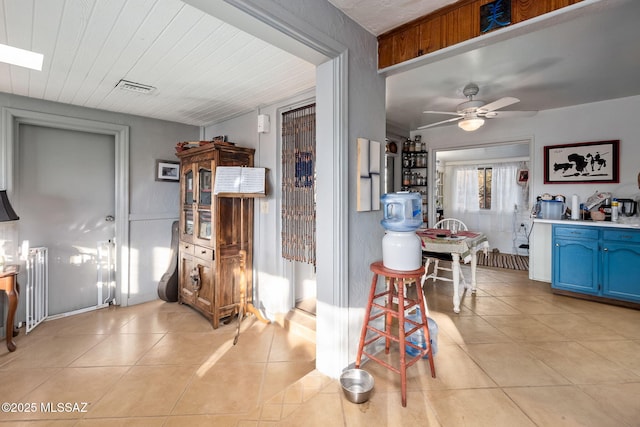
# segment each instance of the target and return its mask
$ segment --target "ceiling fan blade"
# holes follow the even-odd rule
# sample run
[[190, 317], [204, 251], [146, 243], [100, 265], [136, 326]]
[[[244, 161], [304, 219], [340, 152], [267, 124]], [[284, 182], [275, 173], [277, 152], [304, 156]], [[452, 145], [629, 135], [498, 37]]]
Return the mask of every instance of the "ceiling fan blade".
[[428, 128], [440, 125], [447, 123], [452, 122], [459, 120], [463, 118], [464, 117], [460, 116], [458, 117], [457, 117], [438, 122], [426, 125], [421, 126], [416, 129], [420, 129], [419, 130]]
[[520, 100], [516, 98], [512, 97], [505, 97], [495, 101], [478, 108], [478, 113], [483, 113], [492, 111], [503, 108], [510, 105], [520, 102]]
[[523, 117], [530, 117], [535, 115], [538, 111], [491, 111], [480, 115], [486, 118], [492, 119], [493, 118], [500, 118]]
[[431, 110], [427, 111], [423, 111], [423, 113], [428, 114], [440, 114], [451, 115], [462, 116], [462, 114], [455, 112], [434, 111], [429, 111]]

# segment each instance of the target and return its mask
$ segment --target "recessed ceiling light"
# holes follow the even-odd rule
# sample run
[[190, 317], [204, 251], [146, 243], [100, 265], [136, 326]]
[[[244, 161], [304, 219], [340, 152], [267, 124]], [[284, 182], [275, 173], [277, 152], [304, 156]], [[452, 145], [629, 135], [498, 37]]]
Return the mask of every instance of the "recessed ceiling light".
[[125, 90], [140, 93], [149, 93], [156, 89], [155, 87], [138, 83], [125, 80], [121, 79], [115, 87]]
[[0, 62], [4, 62], [10, 64], [41, 71], [43, 62], [43, 54], [38, 53], [6, 45], [0, 43]]

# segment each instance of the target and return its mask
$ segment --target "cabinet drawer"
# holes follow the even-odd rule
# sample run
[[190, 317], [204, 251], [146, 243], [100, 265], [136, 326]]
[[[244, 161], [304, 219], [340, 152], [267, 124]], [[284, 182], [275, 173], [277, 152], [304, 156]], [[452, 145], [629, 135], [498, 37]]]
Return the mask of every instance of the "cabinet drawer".
[[195, 256], [204, 260], [206, 260], [210, 261], [214, 259], [214, 253], [213, 249], [200, 246], [196, 245], [194, 251], [194, 256]]
[[192, 254], [194, 253], [194, 245], [191, 243], [181, 241], [180, 244], [180, 251], [185, 253]]
[[554, 237], [562, 237], [579, 238], [594, 239], [598, 239], [598, 230], [582, 227], [572, 227], [558, 226], [554, 226], [553, 231]]
[[605, 230], [603, 233], [603, 239], [622, 243], [623, 242], [629, 242], [640, 243], [640, 231], [628, 230]]

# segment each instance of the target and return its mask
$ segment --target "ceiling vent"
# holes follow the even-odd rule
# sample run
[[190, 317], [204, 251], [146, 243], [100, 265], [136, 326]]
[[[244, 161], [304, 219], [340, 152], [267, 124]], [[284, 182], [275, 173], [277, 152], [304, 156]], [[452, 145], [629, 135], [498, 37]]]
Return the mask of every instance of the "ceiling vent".
[[115, 87], [121, 89], [144, 94], [149, 93], [156, 89], [155, 87], [138, 83], [133, 82], [121, 79]]

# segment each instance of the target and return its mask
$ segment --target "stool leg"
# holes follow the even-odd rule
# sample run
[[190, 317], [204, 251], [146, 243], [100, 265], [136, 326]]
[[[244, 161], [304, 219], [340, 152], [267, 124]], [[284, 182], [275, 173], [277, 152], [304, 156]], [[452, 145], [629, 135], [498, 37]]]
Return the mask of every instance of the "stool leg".
[[398, 291], [398, 306], [397, 310], [398, 314], [399, 336], [400, 367], [401, 385], [401, 392], [402, 406], [406, 408], [406, 370], [407, 366], [406, 361], [406, 345], [404, 308], [405, 304], [404, 299], [404, 279], [400, 279], [399, 289], [401, 285], [402, 289]]
[[432, 378], [436, 378], [433, 356], [431, 343], [430, 336], [428, 328], [428, 322], [426, 312], [426, 305], [422, 298], [418, 298], [421, 314], [425, 339], [427, 346], [427, 352]]
[[374, 273], [373, 277], [368, 301], [367, 305], [359, 343], [355, 367], [358, 368], [360, 367], [362, 354], [365, 340], [366, 339], [367, 329], [370, 316], [371, 309], [373, 302], [375, 294], [378, 276], [378, 275]]
[[389, 354], [390, 350], [390, 345], [391, 341], [388, 337], [391, 333], [393, 317], [391, 313], [393, 309], [393, 301], [394, 297], [397, 293], [395, 279], [396, 278], [390, 277], [388, 283], [387, 295], [387, 299], [386, 308], [387, 306], [385, 325], [385, 331], [387, 335], [385, 338], [385, 354]]

